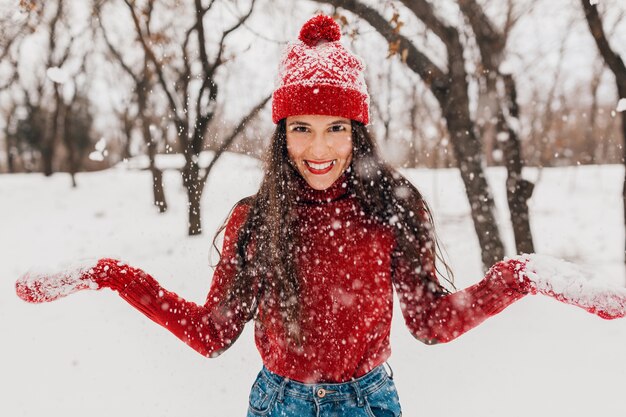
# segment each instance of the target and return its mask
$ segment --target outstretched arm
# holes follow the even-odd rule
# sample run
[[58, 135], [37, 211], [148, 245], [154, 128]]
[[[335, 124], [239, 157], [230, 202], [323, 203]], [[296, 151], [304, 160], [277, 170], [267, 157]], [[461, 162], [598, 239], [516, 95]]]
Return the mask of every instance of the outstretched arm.
[[412, 273], [402, 258], [396, 258], [394, 272], [394, 282], [406, 324], [413, 336], [426, 344], [447, 343], [480, 324], [488, 318], [497, 314], [513, 303], [534, 290], [523, 273], [524, 263], [514, 260], [499, 262], [489, 270], [483, 280], [461, 291], [450, 293], [440, 285], [434, 272], [434, 263], [426, 266], [431, 276], [426, 283], [418, 274]]
[[184, 342], [204, 356], [214, 357], [226, 350], [240, 335], [248, 319], [244, 311], [236, 301], [224, 306], [221, 303], [236, 272], [234, 260], [238, 230], [245, 221], [248, 209], [246, 205], [238, 205], [233, 211], [226, 227], [221, 258], [215, 271], [209, 292], [205, 304], [201, 305], [185, 300], [176, 294], [165, 289], [151, 276], [143, 271], [113, 259], [101, 259], [94, 265], [85, 265], [55, 274], [41, 274], [27, 273], [16, 283], [16, 291], [21, 298], [30, 302], [42, 302], [51, 301], [79, 290], [109, 288], [118, 292], [121, 297], [149, 318], [167, 329]]
[[[394, 270], [394, 279], [402, 310], [408, 328], [415, 337], [428, 344], [442, 343], [451, 341], [504, 309], [527, 294], [541, 294], [567, 304], [581, 308], [604, 319], [613, 319], [626, 317], [626, 289], [612, 286], [599, 282], [590, 274], [573, 264], [559, 259], [537, 254], [526, 254], [499, 262], [490, 268], [483, 280], [472, 286], [454, 293], [448, 293], [438, 282], [433, 272], [425, 284], [417, 274], [412, 274], [402, 257], [398, 258]], [[430, 263], [430, 271], [434, 271]]]

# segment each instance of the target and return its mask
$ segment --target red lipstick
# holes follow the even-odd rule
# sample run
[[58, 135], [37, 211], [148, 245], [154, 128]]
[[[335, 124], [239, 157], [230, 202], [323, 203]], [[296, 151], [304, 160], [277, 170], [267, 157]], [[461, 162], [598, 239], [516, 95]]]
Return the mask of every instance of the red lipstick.
[[[327, 173], [331, 171], [335, 164], [337, 160], [329, 160], [320, 162], [316, 162], [310, 161], [305, 160], [304, 163], [310, 172], [316, 175], [322, 175]], [[328, 165], [327, 167], [319, 168], [322, 166]]]

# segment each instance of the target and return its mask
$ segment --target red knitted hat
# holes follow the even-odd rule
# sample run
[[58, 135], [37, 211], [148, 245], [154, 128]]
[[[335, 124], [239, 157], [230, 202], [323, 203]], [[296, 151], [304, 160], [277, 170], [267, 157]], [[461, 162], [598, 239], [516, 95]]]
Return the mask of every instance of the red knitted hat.
[[363, 73], [365, 66], [360, 58], [346, 50], [340, 43], [341, 33], [339, 25], [329, 16], [318, 15], [308, 20], [302, 27], [299, 36], [299, 42], [289, 44], [283, 54], [272, 100], [272, 118], [274, 123], [289, 116], [310, 114], [336, 116], [344, 117], [367, 124], [369, 120], [369, 97]]

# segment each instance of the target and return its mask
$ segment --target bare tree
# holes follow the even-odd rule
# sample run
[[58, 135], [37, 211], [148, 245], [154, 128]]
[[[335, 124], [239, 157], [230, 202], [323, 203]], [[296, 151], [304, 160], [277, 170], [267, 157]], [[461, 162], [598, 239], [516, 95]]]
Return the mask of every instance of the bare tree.
[[[5, 21], [0, 21], [0, 38], [2, 41], [0, 44], [0, 64], [9, 68], [9, 75], [4, 79], [0, 80], [0, 94], [5, 95], [10, 95], [11, 93], [6, 91], [18, 80], [18, 65], [17, 52], [11, 50], [16, 46], [19, 46], [22, 36], [26, 32], [24, 29], [27, 25], [23, 24], [21, 28], [13, 33], [8, 33], [7, 26]], [[15, 122], [15, 113], [17, 106], [14, 100], [9, 100], [8, 108], [3, 109], [4, 119], [4, 129], [5, 149], [7, 161], [7, 171], [11, 173], [15, 172], [16, 142], [16, 137], [12, 133], [13, 125]]]
[[[80, 170], [92, 140], [92, 128], [93, 116], [87, 92], [92, 79], [87, 73], [87, 65], [92, 49], [83, 47], [89, 40], [89, 25], [77, 24], [74, 3], [63, 0], [55, 0], [44, 4], [33, 0], [19, 2], [24, 12], [18, 19], [21, 25], [14, 33], [15, 38], [8, 38], [0, 40], [0, 64], [10, 63], [12, 68], [11, 81], [1, 93], [9, 111], [5, 128], [9, 170], [14, 171], [16, 162], [21, 163], [21, 170], [41, 170], [47, 176], [58, 170], [68, 171], [71, 175], [72, 185], [76, 186], [75, 173]], [[29, 60], [27, 68], [20, 60], [24, 56], [22, 44], [29, 40], [29, 47], [34, 49], [37, 60]], [[1, 34], [10, 33], [6, 27], [0, 27]], [[38, 37], [43, 33], [45, 37]]]
[[73, 187], [77, 187], [76, 173], [82, 170], [82, 162], [89, 149], [92, 144], [91, 137], [91, 133], [93, 122], [93, 116], [90, 103], [83, 90], [79, 90], [73, 97], [70, 102], [64, 105], [63, 130], [63, 141], [67, 154], [67, 169], [70, 174]]
[[[227, 38], [244, 24], [253, 12], [255, 0], [251, 0], [248, 10], [241, 15], [233, 25], [218, 34], [208, 32], [214, 25], [207, 25], [206, 15], [215, 6], [216, 0], [210, 0], [206, 6], [202, 0], [194, 0], [192, 4], [193, 20], [185, 31], [181, 44], [177, 48], [181, 54], [177, 64], [169, 57], [159, 57], [155, 51], [155, 39], [159, 38], [159, 34], [151, 31], [150, 21], [146, 17], [146, 11], [156, 6], [156, 0], [149, 0], [142, 9], [134, 1], [124, 0], [132, 19], [135, 31], [146, 56], [153, 66], [158, 82], [166, 97], [171, 117], [176, 129], [185, 160], [182, 176], [188, 199], [188, 235], [196, 235], [202, 233], [200, 210], [200, 201], [208, 173], [208, 168], [203, 175], [198, 162], [200, 153], [205, 148], [205, 138], [208, 127], [214, 118], [218, 93], [217, 72], [227, 60], [225, 53]], [[216, 51], [211, 59], [209, 55], [208, 42], [216, 39], [215, 44], [211, 44]], [[192, 63], [198, 63], [198, 70], [192, 67]], [[194, 81], [199, 79], [199, 86]]]
[[25, 37], [33, 32], [42, 19], [42, 10], [32, 10], [25, 4], [21, 7], [25, 8], [24, 18], [18, 22], [13, 21], [11, 17], [12, 13], [0, 13], [0, 67], [5, 75], [0, 81], [0, 95], [7, 98], [7, 108], [1, 109], [4, 116], [4, 129], [5, 149], [7, 160], [7, 171], [11, 173], [16, 172], [16, 161], [21, 154], [18, 138], [15, 134], [17, 123], [16, 111], [19, 107], [11, 89], [19, 80], [18, 66], [19, 58], [19, 48]]
[[447, 70], [441, 68], [431, 60], [409, 39], [400, 33], [401, 22], [395, 15], [391, 22], [386, 19], [376, 10], [357, 0], [317, 0], [352, 12], [365, 20], [386, 39], [392, 52], [397, 52], [404, 63], [424, 81], [439, 103], [446, 122], [455, 156], [466, 191], [476, 232], [482, 252], [482, 264], [487, 268], [504, 257], [504, 249], [495, 215], [495, 205], [483, 169], [483, 157], [481, 143], [476, 134], [474, 122], [470, 116], [467, 74], [463, 56], [464, 48], [457, 29], [438, 18], [431, 4], [424, 0], [401, 0], [402, 4], [427, 26], [446, 46]]
[[[95, 3], [95, 11], [104, 41], [110, 53], [118, 63], [123, 70], [131, 79], [134, 85], [134, 101], [136, 105], [137, 121], [139, 122], [141, 135], [146, 146], [149, 163], [149, 167], [152, 177], [153, 203], [161, 213], [167, 212], [167, 204], [163, 184], [163, 172], [156, 166], [157, 142], [153, 136], [151, 130], [153, 116], [148, 105], [150, 93], [155, 86], [154, 73], [146, 53], [144, 52], [139, 63], [139, 69], [133, 69], [131, 64], [126, 62], [121, 52], [113, 44], [107, 33], [102, 20], [102, 3]], [[123, 121], [129, 143], [134, 120], [126, 116]], [[143, 15], [149, 28], [153, 13], [153, 7], [148, 7]]]
[[[614, 75], [617, 88], [618, 95], [621, 100], [626, 100], [626, 66], [622, 58], [611, 46], [603, 27], [602, 20], [598, 11], [597, 5], [589, 0], [581, 0], [582, 5], [589, 28], [590, 32], [594, 39], [600, 53], [605, 61], [607, 66]], [[626, 168], [626, 111], [621, 111], [622, 132], [623, 140], [622, 153], [622, 160]], [[623, 191], [624, 219], [626, 225], [626, 169]], [[626, 261], [626, 241], [625, 243], [625, 263]]]
[[[66, 0], [56, 0], [45, 5], [32, 2], [24, 2], [36, 15], [41, 16], [40, 25], [46, 25], [48, 34], [45, 49], [45, 59], [42, 66], [30, 74], [36, 74], [35, 79], [25, 82], [19, 71], [15, 70], [15, 82], [10, 86], [18, 91], [20, 87], [24, 102], [20, 107], [26, 110], [27, 115], [26, 120], [30, 127], [25, 126], [24, 121], [18, 121], [20, 134], [14, 136], [18, 140], [22, 137], [41, 154], [41, 169], [45, 176], [51, 175], [55, 169], [54, 165], [55, 153], [63, 139], [67, 106], [63, 94], [63, 78], [70, 79], [69, 73], [61, 68], [72, 55], [76, 39], [80, 37], [85, 31], [72, 33], [70, 29], [71, 24]], [[53, 11], [49, 20], [44, 19], [47, 10]]]
[[[44, 175], [48, 176], [53, 174], [53, 161], [56, 144], [63, 135], [63, 125], [64, 110], [61, 86], [59, 82], [53, 81], [52, 84], [54, 101], [52, 103], [52, 109], [50, 115], [50, 123], [49, 128], [44, 131], [44, 135], [41, 144], [41, 151]], [[74, 38], [72, 35], [64, 48], [58, 44], [58, 33], [63, 20], [65, 16], [64, 10], [66, 6], [65, 0], [57, 0], [56, 7], [56, 11], [50, 23], [50, 27], [48, 39], [48, 55], [46, 65], [48, 69], [61, 68], [70, 55]]]
[[[519, 253], [533, 253], [534, 249], [527, 202], [532, 195], [534, 184], [522, 177], [522, 169], [524, 165], [518, 132], [519, 120], [519, 107], [517, 101], [517, 89], [513, 74], [503, 72], [500, 65], [505, 57], [505, 51], [508, 35], [516, 22], [521, 15], [513, 13], [513, 6], [510, 0], [505, 24], [502, 30], [498, 29], [481, 7], [476, 0], [457, 0], [461, 10], [466, 17], [472, 29], [480, 52], [482, 68], [481, 80], [484, 92], [488, 97], [487, 104], [491, 109], [491, 114], [496, 115], [496, 135], [499, 145], [502, 146], [507, 174], [506, 186], [507, 198], [517, 251]], [[490, 117], [483, 120], [489, 121]]]

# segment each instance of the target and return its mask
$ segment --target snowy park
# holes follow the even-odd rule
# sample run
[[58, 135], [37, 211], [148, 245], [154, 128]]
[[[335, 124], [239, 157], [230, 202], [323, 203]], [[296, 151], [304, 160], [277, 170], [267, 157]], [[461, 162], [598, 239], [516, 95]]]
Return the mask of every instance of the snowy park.
[[626, 7], [624, 0], [126, 0], [0, 0], [0, 335], [0, 417], [197, 417], [528, 417], [622, 417], [626, 416]]

